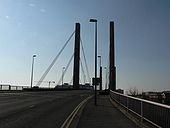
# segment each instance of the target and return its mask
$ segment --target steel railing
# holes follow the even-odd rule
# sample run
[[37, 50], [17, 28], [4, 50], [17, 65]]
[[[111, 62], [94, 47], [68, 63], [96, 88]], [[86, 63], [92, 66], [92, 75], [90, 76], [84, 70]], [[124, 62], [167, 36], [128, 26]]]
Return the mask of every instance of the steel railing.
[[8, 85], [0, 85], [0, 90], [10, 90], [8, 91], [17, 90], [23, 90], [23, 88], [29, 88], [29, 86], [22, 86]]
[[157, 127], [162, 128], [170, 128], [170, 106], [154, 102], [141, 99], [125, 95], [115, 92], [110, 90], [110, 95], [111, 99], [112, 99], [118, 103], [122, 106], [129, 111], [133, 112], [135, 114], [140, 117], [142, 123], [144, 120], [148, 122]]

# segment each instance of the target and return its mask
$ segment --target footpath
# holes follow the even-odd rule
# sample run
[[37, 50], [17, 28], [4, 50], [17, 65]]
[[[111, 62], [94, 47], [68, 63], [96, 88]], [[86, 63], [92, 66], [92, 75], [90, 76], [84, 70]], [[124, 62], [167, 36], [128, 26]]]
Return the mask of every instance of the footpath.
[[98, 96], [97, 97], [97, 106], [94, 105], [94, 98], [90, 99], [83, 110], [78, 124], [77, 127], [78, 128], [139, 128], [138, 126], [129, 119], [123, 114], [114, 106], [112, 104], [110, 101], [109, 96], [104, 95], [100, 95]]

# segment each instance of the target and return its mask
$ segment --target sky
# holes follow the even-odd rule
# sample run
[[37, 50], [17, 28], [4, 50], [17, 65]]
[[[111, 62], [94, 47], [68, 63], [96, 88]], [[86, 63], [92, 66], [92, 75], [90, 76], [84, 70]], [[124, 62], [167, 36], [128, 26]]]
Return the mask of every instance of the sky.
[[[81, 24], [81, 37], [85, 51], [90, 74], [90, 78], [94, 76], [94, 24], [89, 22], [89, 18], [96, 18], [98, 21], [98, 55], [102, 55], [102, 67], [108, 67], [109, 39], [109, 22], [114, 20], [115, 28], [115, 38], [117, 81], [117, 87], [126, 90], [132, 87], [135, 87], [141, 91], [157, 91], [170, 90], [170, 49], [170, 0], [86, 0], [82, 1], [78, 0], [0, 0], [0, 43], [1, 47], [0, 54], [0, 84], [23, 85], [30, 85], [30, 80], [32, 57], [35, 53], [37, 55], [35, 59], [34, 68], [34, 84], [38, 81], [44, 72], [58, 53], [69, 37], [74, 30], [77, 22]], [[69, 58], [73, 55], [74, 41], [74, 37], [73, 37], [45, 79], [45, 81], [55, 80], [57, 84], [61, 76], [63, 67], [67, 65]], [[72, 72], [73, 66], [72, 63], [64, 77], [64, 82], [70, 82], [72, 77]], [[103, 68], [103, 87], [105, 87], [105, 71]], [[47, 85], [44, 81], [44, 86]]]

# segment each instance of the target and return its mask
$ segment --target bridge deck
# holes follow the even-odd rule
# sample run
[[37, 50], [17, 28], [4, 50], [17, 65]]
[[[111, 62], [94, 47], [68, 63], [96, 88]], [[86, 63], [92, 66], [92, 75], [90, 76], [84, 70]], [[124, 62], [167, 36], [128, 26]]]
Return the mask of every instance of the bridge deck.
[[34, 91], [26, 92], [15, 92], [11, 91], [0, 93], [0, 128], [60, 128], [63, 123], [69, 115], [79, 103], [91, 94], [91, 92], [89, 91], [84, 90], [75, 91], [77, 90], [73, 90], [71, 91], [38, 91], [32, 92]]
[[109, 98], [108, 96], [99, 95], [97, 101], [97, 106], [94, 106], [94, 99], [91, 99], [85, 107], [82, 113], [78, 126], [78, 128], [113, 128], [137, 128], [139, 127], [135, 124], [125, 116], [110, 103]]

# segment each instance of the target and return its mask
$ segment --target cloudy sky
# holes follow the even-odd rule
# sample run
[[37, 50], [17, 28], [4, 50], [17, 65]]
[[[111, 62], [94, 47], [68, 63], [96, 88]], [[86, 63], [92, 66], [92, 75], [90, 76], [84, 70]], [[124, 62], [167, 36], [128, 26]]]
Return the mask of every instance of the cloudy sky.
[[[34, 77], [34, 81], [38, 81], [42, 75], [74, 30], [75, 24], [78, 21], [81, 25], [81, 37], [86, 54], [87, 61], [90, 73], [90, 77], [94, 77], [94, 24], [88, 22], [90, 18], [96, 18], [98, 21], [98, 52], [102, 57], [102, 66], [108, 66], [109, 28], [109, 22], [114, 20], [115, 24], [116, 62], [117, 72], [117, 88], [127, 89], [131, 87], [136, 87], [140, 90], [155, 91], [170, 90], [170, 38], [170, 0], [88, 0], [7, 0], [0, 0], [0, 43], [1, 47], [0, 54], [0, 84], [25, 85], [29, 85], [30, 83], [31, 63], [33, 54], [38, 55], [35, 59]], [[74, 37], [73, 37], [45, 79], [47, 81], [54, 80], [58, 82], [61, 76], [62, 71], [62, 67], [66, 66], [73, 53]], [[72, 77], [72, 70], [73, 66], [71, 64], [64, 78], [64, 82], [70, 82]], [[103, 69], [103, 77], [105, 77], [105, 72]], [[103, 79], [104, 83], [105, 85], [105, 79]]]

